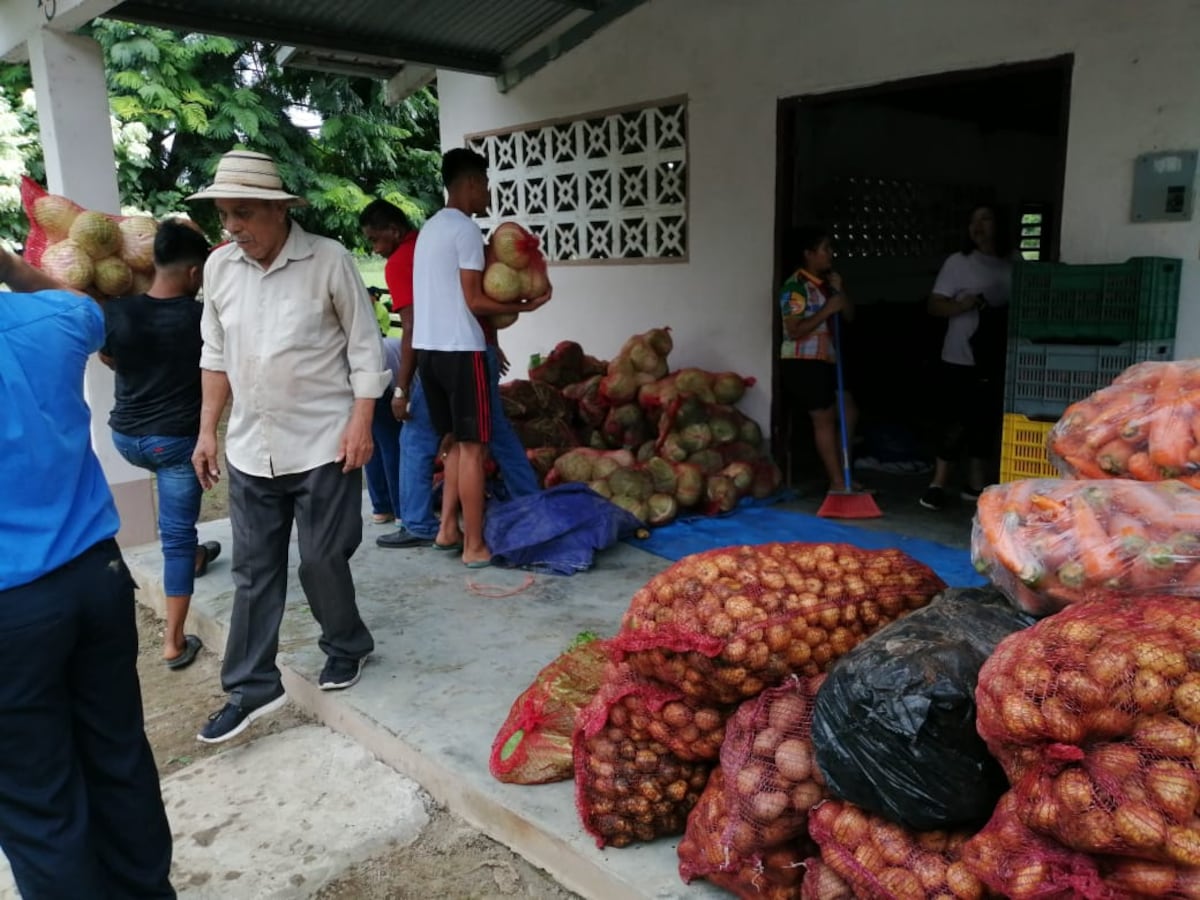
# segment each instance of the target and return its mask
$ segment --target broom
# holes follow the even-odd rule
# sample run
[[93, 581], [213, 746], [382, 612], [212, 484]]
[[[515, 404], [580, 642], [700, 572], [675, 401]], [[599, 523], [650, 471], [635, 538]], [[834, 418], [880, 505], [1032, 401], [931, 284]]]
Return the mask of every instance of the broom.
[[833, 315], [833, 329], [836, 359], [836, 377], [838, 413], [840, 431], [843, 475], [845, 491], [830, 491], [816, 514], [821, 517], [858, 519], [882, 517], [882, 513], [872, 496], [864, 492], [854, 492], [851, 476], [850, 453], [845, 414], [842, 337], [841, 332], [841, 314]]

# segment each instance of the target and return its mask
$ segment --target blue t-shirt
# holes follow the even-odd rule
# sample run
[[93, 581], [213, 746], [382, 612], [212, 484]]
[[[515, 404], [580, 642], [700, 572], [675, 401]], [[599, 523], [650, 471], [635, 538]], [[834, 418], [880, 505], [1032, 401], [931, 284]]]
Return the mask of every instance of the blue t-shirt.
[[95, 544], [118, 533], [119, 519], [105, 476], [91, 446], [91, 414], [84, 398], [83, 374], [89, 355], [104, 343], [104, 320], [100, 309], [93, 300], [62, 290], [25, 294], [0, 292], [0, 494], [0, 591], [27, 584], [65, 564]]

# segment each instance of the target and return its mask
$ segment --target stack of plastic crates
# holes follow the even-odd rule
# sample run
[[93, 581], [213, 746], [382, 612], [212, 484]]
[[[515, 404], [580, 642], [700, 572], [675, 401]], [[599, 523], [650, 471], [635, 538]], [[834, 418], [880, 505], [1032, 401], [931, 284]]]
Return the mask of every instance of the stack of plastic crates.
[[1108, 265], [1071, 265], [1051, 263], [1020, 263], [1015, 270], [1011, 305], [1000, 481], [1057, 475], [1045, 452], [1046, 434], [1069, 405], [1106, 386], [1127, 367], [1141, 361], [1173, 359], [1181, 265], [1179, 259], [1146, 257]]

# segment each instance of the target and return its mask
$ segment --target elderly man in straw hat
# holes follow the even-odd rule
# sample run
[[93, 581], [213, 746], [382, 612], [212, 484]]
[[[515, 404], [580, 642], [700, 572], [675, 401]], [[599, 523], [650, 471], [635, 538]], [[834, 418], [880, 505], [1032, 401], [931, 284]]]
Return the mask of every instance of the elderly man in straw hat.
[[226, 444], [233, 545], [234, 603], [222, 672], [228, 703], [211, 717], [197, 738], [213, 744], [233, 738], [255, 719], [279, 708], [286, 700], [275, 660], [286, 595], [289, 535], [294, 518], [300, 546], [299, 578], [322, 634], [319, 644], [328, 658], [319, 678], [319, 688], [333, 691], [355, 685], [374, 642], [358, 611], [349, 560], [361, 541], [361, 468], [372, 454], [371, 424], [375, 402], [388, 384], [379, 332], [370, 300], [349, 252], [336, 241], [307, 233], [288, 214], [289, 207], [305, 202], [284, 190], [274, 161], [258, 152], [232, 151], [221, 158], [213, 184], [187, 199], [213, 199], [230, 243], [213, 251], [204, 269], [201, 431], [192, 462], [206, 490], [220, 478], [216, 431], [221, 414], [232, 396]]

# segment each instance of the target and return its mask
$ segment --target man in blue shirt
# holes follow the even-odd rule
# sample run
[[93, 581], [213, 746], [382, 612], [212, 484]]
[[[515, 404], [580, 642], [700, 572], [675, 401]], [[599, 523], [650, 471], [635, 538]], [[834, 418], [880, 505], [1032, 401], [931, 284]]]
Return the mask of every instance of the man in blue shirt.
[[83, 376], [88, 357], [104, 343], [104, 320], [98, 305], [85, 295], [64, 289], [43, 273], [0, 248], [0, 282], [21, 293], [0, 290], [0, 483], [5, 485], [0, 511], [0, 656], [6, 663], [0, 686], [0, 843], [23, 898], [98, 897], [174, 898], [169, 879], [172, 845], [154, 761], [145, 733], [136, 664], [137, 637], [132, 579], [114, 539], [120, 523], [109, 489], [90, 442], [91, 415], [83, 395]]

